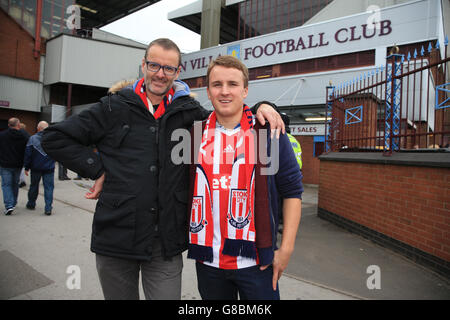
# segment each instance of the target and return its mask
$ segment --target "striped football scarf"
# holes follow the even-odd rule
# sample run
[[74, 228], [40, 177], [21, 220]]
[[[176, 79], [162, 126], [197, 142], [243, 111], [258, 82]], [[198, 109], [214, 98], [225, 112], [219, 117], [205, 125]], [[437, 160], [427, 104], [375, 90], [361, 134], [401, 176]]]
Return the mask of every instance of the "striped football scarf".
[[[159, 118], [164, 114], [166, 109], [172, 101], [174, 94], [174, 90], [172, 87], [166, 94], [161, 102], [154, 112], [153, 115], [155, 119]], [[133, 87], [134, 91], [141, 99], [147, 108], [149, 110], [150, 110], [147, 98], [145, 80], [146, 79], [142, 78], [134, 83]]]
[[[234, 142], [234, 153], [230, 186], [229, 190], [228, 211], [226, 217], [228, 231], [222, 253], [231, 256], [239, 256], [256, 259], [254, 206], [255, 192], [255, 141], [253, 129], [253, 119], [251, 111], [248, 106], [244, 105], [243, 110], [243, 115], [240, 122], [240, 129]], [[213, 249], [214, 227], [212, 193], [214, 159], [222, 158], [214, 155], [214, 146], [216, 122], [216, 115], [213, 111], [207, 121], [203, 132], [196, 169], [191, 211], [189, 241], [190, 243], [188, 257], [203, 261], [213, 262]]]

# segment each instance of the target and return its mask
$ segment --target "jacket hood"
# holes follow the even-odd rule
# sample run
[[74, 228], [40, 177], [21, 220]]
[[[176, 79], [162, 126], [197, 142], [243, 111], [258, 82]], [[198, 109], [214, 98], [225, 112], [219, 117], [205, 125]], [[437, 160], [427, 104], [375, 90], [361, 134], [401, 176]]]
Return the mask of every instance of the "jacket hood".
[[131, 87], [136, 80], [122, 80], [112, 85], [108, 91], [108, 94], [114, 94], [123, 89], [127, 87]]

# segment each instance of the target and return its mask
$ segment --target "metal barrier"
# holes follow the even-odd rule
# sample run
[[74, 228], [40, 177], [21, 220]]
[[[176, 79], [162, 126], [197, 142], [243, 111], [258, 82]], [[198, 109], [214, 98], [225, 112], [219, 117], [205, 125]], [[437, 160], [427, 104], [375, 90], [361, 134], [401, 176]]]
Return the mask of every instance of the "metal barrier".
[[450, 87], [447, 65], [450, 59], [447, 55], [448, 37], [445, 41], [443, 48], [438, 40], [434, 45], [430, 44], [426, 50], [422, 45], [421, 50], [402, 55], [397, 52], [388, 56], [386, 65], [374, 69], [356, 78], [336, 86], [327, 86], [325, 146], [325, 151], [382, 151], [385, 155], [389, 155], [396, 151], [431, 148], [448, 147], [450, 140]]

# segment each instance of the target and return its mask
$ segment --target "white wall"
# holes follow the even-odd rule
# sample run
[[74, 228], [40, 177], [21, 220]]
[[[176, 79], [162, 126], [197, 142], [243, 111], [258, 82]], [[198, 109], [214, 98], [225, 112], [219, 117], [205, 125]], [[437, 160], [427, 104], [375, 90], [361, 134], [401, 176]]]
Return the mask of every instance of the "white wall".
[[43, 86], [40, 82], [21, 79], [0, 75], [0, 100], [5, 101], [9, 101], [9, 107], [0, 107], [0, 108], [22, 110], [36, 112], [40, 112], [41, 101]]
[[146, 49], [142, 48], [133, 47], [107, 42], [62, 35], [47, 42], [47, 50], [46, 63], [44, 77], [44, 84], [47, 85], [59, 82], [94, 86], [108, 88], [114, 83], [118, 81], [138, 78], [140, 65]]
[[[249, 91], [248, 96], [244, 102], [251, 106], [260, 101], [265, 100], [273, 102], [282, 107], [291, 106], [305, 106], [324, 105], [326, 102], [326, 87], [331, 81], [334, 86], [359, 76], [364, 73], [374, 69], [372, 66], [365, 68], [359, 68], [343, 70], [331, 72], [306, 74], [284, 77], [256, 80], [249, 82]], [[212, 106], [207, 96], [205, 87], [201, 88], [191, 89], [197, 95], [197, 99], [206, 109], [212, 109]]]
[[145, 49], [146, 49], [147, 45], [136, 41], [119, 36], [93, 27], [92, 32], [92, 39], [105, 41], [108, 42], [112, 42], [120, 44], [138, 47]]

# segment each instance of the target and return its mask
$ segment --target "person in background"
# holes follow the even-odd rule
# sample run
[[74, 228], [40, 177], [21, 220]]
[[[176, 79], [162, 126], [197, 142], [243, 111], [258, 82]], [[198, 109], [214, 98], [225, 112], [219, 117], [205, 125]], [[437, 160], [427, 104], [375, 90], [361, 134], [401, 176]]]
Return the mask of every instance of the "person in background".
[[58, 180], [62, 181], [67, 180], [71, 180], [71, 179], [67, 174], [67, 168], [63, 166], [59, 161], [58, 163]]
[[288, 115], [284, 113], [281, 113], [281, 116], [285, 125], [285, 127], [286, 133], [292, 146], [298, 165], [299, 163], [300, 170], [302, 170], [302, 151], [300, 143], [292, 134], [291, 136], [291, 131], [289, 126], [290, 124], [290, 120]]
[[2, 189], [5, 208], [4, 215], [10, 215], [14, 210], [17, 202], [19, 187], [20, 174], [23, 166], [24, 154], [28, 136], [21, 131], [20, 122], [18, 118], [13, 117], [8, 120], [8, 129], [0, 132], [0, 173], [2, 180]]
[[49, 125], [46, 121], [40, 121], [37, 126], [37, 133], [30, 137], [26, 146], [24, 160], [25, 173], [27, 177], [31, 169], [31, 175], [30, 179], [31, 181], [28, 193], [28, 201], [25, 207], [30, 210], [34, 210], [36, 205], [36, 200], [38, 196], [40, 179], [42, 178], [44, 189], [45, 211], [44, 210], [45, 215], [51, 215], [52, 210], [54, 183], [54, 179], [55, 161], [48, 156], [42, 148], [41, 143], [43, 132]]

